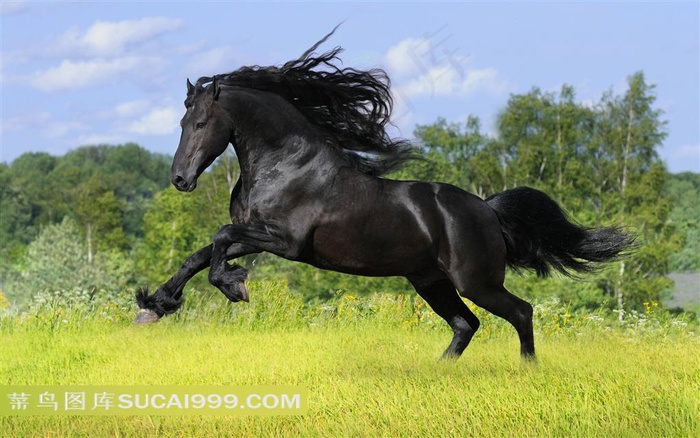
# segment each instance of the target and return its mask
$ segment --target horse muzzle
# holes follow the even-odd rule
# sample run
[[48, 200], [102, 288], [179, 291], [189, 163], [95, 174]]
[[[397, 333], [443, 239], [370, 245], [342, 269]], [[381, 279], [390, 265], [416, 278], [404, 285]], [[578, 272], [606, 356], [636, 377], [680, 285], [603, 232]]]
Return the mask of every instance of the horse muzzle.
[[171, 178], [171, 182], [177, 190], [184, 192], [190, 192], [195, 189], [197, 184], [197, 180], [189, 181], [181, 176], [180, 175], [176, 175]]

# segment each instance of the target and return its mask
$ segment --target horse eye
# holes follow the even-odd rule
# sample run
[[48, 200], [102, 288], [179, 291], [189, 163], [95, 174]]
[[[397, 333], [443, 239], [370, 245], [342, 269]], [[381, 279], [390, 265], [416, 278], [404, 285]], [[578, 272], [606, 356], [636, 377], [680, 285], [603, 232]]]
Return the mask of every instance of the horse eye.
[[196, 129], [203, 129], [206, 125], [206, 123], [201, 122], [196, 124]]

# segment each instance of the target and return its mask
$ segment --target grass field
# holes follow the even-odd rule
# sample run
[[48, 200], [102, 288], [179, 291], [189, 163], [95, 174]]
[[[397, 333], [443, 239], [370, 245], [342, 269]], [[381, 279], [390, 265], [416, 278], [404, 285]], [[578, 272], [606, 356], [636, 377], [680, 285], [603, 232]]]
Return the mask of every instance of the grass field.
[[0, 318], [0, 385], [298, 385], [308, 388], [309, 412], [304, 415], [287, 417], [147, 416], [113, 417], [96, 416], [0, 417], [0, 437], [273, 436], [493, 436], [700, 437], [700, 338], [697, 323], [672, 317], [650, 306], [644, 315], [631, 314], [622, 326], [597, 314], [572, 314], [555, 301], [536, 306], [537, 364], [521, 362], [515, 330], [482, 312], [483, 328], [459, 361], [437, 361], [450, 339], [450, 331], [415, 297], [380, 295], [365, 298], [343, 297], [331, 305], [307, 308], [279, 284], [252, 284], [250, 305], [230, 305], [216, 297], [192, 302], [180, 313], [149, 327], [131, 326], [134, 311], [123, 297], [115, 301], [94, 299], [82, 306], [80, 294], [44, 300], [23, 316], [10, 314]]

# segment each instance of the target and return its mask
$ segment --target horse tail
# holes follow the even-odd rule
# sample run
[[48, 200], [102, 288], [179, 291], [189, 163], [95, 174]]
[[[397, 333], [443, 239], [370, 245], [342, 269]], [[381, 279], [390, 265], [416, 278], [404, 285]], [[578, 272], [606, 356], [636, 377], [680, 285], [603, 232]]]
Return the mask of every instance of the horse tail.
[[541, 191], [526, 187], [518, 187], [492, 196], [486, 199], [487, 204], [495, 211], [501, 226], [507, 249], [506, 261], [509, 266], [517, 271], [521, 269], [534, 270], [540, 278], [548, 276], [552, 268], [568, 276], [575, 277], [575, 272], [584, 273], [596, 270], [598, 263], [615, 260], [634, 244], [634, 237], [617, 227], [590, 229], [573, 224], [557, 203]]

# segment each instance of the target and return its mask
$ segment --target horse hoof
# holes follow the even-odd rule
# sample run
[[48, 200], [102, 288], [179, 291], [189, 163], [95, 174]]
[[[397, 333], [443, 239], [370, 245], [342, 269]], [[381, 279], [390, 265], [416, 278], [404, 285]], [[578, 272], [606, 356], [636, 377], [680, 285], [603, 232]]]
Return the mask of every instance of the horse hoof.
[[138, 312], [134, 321], [135, 324], [148, 324], [157, 322], [159, 320], [159, 316], [154, 311], [147, 309], [140, 309]]
[[227, 297], [229, 301], [236, 303], [241, 301], [245, 302], [249, 302], [249, 296], [245, 282], [240, 282], [230, 285], [226, 284], [219, 287], [223, 294]]
[[249, 295], [245, 283], [242, 283], [240, 289], [240, 291], [241, 301], [248, 302], [249, 302]]

